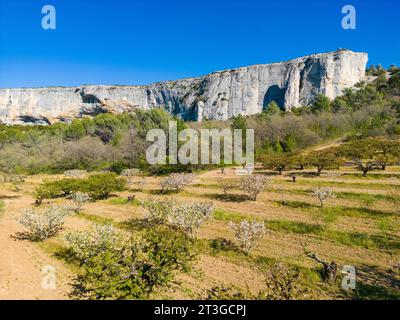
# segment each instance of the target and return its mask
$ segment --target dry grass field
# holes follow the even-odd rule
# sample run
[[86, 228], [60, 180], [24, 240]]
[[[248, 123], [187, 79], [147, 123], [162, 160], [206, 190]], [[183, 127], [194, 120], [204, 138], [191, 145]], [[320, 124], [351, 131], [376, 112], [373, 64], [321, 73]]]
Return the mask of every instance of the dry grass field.
[[[308, 171], [295, 171], [279, 176], [271, 172], [258, 170], [257, 174], [267, 174], [272, 176], [272, 186], [254, 201], [248, 200], [240, 189], [231, 190], [226, 196], [218, 185], [220, 179], [238, 179], [233, 168], [226, 169], [224, 175], [216, 170], [196, 174], [195, 182], [178, 194], [166, 195], [159, 192], [159, 178], [146, 177], [147, 185], [142, 191], [132, 190], [116, 193], [108, 199], [85, 204], [82, 214], [68, 216], [64, 230], [55, 237], [39, 243], [22, 240], [17, 235], [24, 229], [14, 220], [21, 208], [34, 205], [33, 190], [44, 180], [59, 179], [61, 175], [41, 175], [29, 176], [16, 192], [9, 183], [2, 184], [0, 190], [1, 207], [0, 220], [0, 299], [69, 299], [72, 278], [80, 272], [80, 267], [69, 262], [60, 254], [65, 246], [64, 234], [69, 230], [87, 229], [92, 223], [111, 224], [118, 228], [140, 232], [143, 210], [138, 200], [173, 197], [181, 201], [211, 201], [215, 208], [213, 218], [205, 223], [198, 232], [200, 255], [193, 270], [187, 274], [179, 274], [173, 284], [157, 292], [151, 298], [174, 299], [205, 299], [210, 289], [215, 286], [233, 286], [256, 293], [263, 287], [266, 270], [278, 261], [300, 269], [310, 290], [306, 297], [312, 299], [398, 299], [400, 295], [400, 222], [399, 215], [388, 198], [388, 192], [395, 186], [400, 184], [400, 167], [390, 167], [383, 171], [373, 171], [365, 177], [351, 168], [344, 167], [337, 171], [325, 172], [319, 177]], [[321, 265], [305, 255], [304, 246], [326, 261], [335, 261], [339, 266], [352, 265], [357, 269], [356, 290], [341, 290], [340, 284], [328, 284], [321, 279]], [[268, 231], [250, 255], [243, 254], [234, 244], [234, 235], [228, 223], [246, 220], [264, 221]], [[44, 290], [41, 285], [42, 267], [50, 264], [56, 268], [56, 290]], [[329, 199], [322, 210], [319, 206], [319, 202], [311, 193], [316, 186], [330, 186], [337, 198]], [[290, 173], [296, 173], [297, 181], [292, 183]], [[127, 197], [134, 194], [136, 198], [134, 202], [128, 202]], [[62, 203], [70, 200], [58, 199], [53, 201]]]

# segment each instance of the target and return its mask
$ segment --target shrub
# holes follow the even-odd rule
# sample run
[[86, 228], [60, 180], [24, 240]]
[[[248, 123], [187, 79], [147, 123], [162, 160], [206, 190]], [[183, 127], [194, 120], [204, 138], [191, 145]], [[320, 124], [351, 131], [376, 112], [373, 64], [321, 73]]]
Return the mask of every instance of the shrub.
[[271, 270], [267, 273], [266, 278], [266, 288], [260, 292], [259, 297], [260, 299], [273, 300], [287, 300], [304, 299], [305, 289], [301, 282], [301, 279], [299, 271], [288, 267], [281, 263], [278, 263], [273, 266]]
[[210, 218], [213, 212], [213, 208], [212, 204], [206, 202], [194, 203], [182, 203], [171, 199], [165, 200], [155, 200], [153, 199], [143, 204], [146, 209], [145, 218], [152, 224], [165, 224], [182, 231], [187, 234], [192, 236], [199, 227], [209, 218]]
[[133, 184], [135, 177], [139, 175], [141, 170], [133, 168], [131, 169], [126, 169], [122, 171], [120, 175], [126, 179], [128, 186], [130, 186]]
[[78, 191], [69, 196], [72, 201], [74, 206], [72, 210], [76, 213], [80, 213], [82, 211], [83, 205], [91, 200], [90, 196], [86, 193], [85, 193]]
[[103, 226], [96, 225], [88, 231], [78, 232], [68, 234], [66, 239], [70, 246], [72, 257], [77, 260], [84, 270], [75, 280], [73, 295], [88, 299], [146, 299], [157, 288], [168, 284], [178, 271], [189, 271], [191, 262], [196, 258], [197, 253], [194, 249], [195, 240], [182, 233], [165, 226], [158, 226], [147, 230], [140, 241], [141, 245], [125, 234], [109, 225]]
[[240, 248], [248, 255], [250, 251], [265, 234], [266, 230], [265, 225], [256, 221], [249, 221], [245, 220], [237, 224], [232, 222], [228, 225], [233, 229], [234, 233], [235, 240], [238, 242]]
[[168, 214], [172, 211], [174, 206], [176, 202], [172, 199], [168, 199], [160, 201], [160, 200], [151, 199], [148, 201], [140, 203], [146, 210], [144, 215], [146, 220], [151, 224], [161, 224], [168, 220]]
[[225, 179], [221, 178], [222, 179], [219, 179], [218, 183], [220, 187], [223, 191], [223, 194], [226, 195], [227, 195], [229, 191], [236, 188], [237, 186], [237, 182], [235, 181]]
[[142, 190], [147, 184], [147, 183], [146, 179], [142, 178], [139, 178], [133, 182], [134, 185], [138, 185], [136, 186], [140, 189], [138, 190]]
[[43, 184], [36, 188], [35, 193], [35, 197], [38, 201], [42, 201], [44, 199], [51, 199], [64, 196], [69, 195], [74, 188], [74, 186], [78, 184], [78, 179], [64, 179], [62, 180], [48, 182], [44, 182]]
[[142, 277], [144, 283], [143, 287], [145, 292], [147, 298], [154, 288], [164, 286], [172, 281], [176, 272], [186, 272], [190, 271], [192, 262], [197, 258], [198, 254], [196, 243], [196, 239], [179, 230], [173, 229], [168, 226], [159, 225], [153, 228], [147, 229], [143, 238], [144, 242], [143, 252], [146, 257], [145, 261], [140, 264]]
[[126, 182], [122, 179], [118, 178], [116, 174], [112, 173], [103, 173], [91, 175], [87, 178], [83, 179], [76, 179], [72, 178], [55, 181], [46, 182], [40, 186], [35, 191], [35, 196], [37, 200], [57, 198], [58, 197], [68, 196], [75, 192], [80, 192], [87, 193], [92, 200], [104, 199], [108, 198], [111, 192], [124, 190]]
[[312, 194], [315, 197], [319, 200], [321, 208], [322, 206], [323, 208], [325, 201], [326, 201], [331, 198], [336, 198], [336, 195], [333, 193], [331, 188], [327, 187], [318, 187], [314, 189]]
[[131, 187], [136, 185], [139, 190], [143, 190], [143, 189], [147, 184], [147, 183], [146, 179], [139, 177], [137, 178], [129, 177], [127, 178], [126, 178], [128, 186]]
[[188, 185], [192, 183], [194, 179], [194, 175], [189, 173], [172, 173], [167, 177], [161, 180], [160, 184], [163, 191], [166, 191], [173, 190], [177, 192], [181, 191]]
[[318, 94], [314, 99], [314, 101], [312, 105], [311, 106], [311, 111], [314, 112], [330, 111], [331, 109], [331, 102], [329, 98], [321, 94]]
[[62, 228], [64, 224], [64, 218], [68, 215], [68, 211], [66, 208], [54, 205], [52, 205], [47, 207], [40, 211], [34, 208], [26, 208], [22, 210], [20, 216], [16, 219], [21, 225], [28, 229], [28, 233], [25, 234], [25, 237], [33, 241], [43, 241], [59, 233]]
[[281, 110], [276, 102], [273, 100], [267, 105], [266, 110], [265, 110], [267, 114], [271, 115], [275, 115], [280, 113]]
[[256, 201], [258, 195], [263, 191], [271, 184], [271, 180], [269, 177], [261, 175], [248, 175], [243, 177], [242, 177], [240, 181], [240, 188], [248, 194], [253, 201]]
[[136, 262], [138, 253], [138, 249], [134, 243], [130, 238], [126, 238], [121, 232], [115, 229], [110, 225], [95, 225], [88, 231], [83, 231], [71, 233], [66, 236], [66, 240], [70, 247], [71, 256], [82, 266], [83, 272], [75, 278], [73, 296], [89, 299], [106, 299], [139, 298], [141, 291], [139, 278], [137, 277]]
[[101, 174], [90, 175], [86, 182], [84, 182], [84, 187], [80, 190], [75, 190], [78, 191], [87, 192], [93, 200], [103, 199], [107, 199], [111, 193], [111, 192], [116, 191], [122, 191], [125, 189], [126, 183], [123, 179], [118, 178], [117, 174], [111, 173], [105, 173]]
[[68, 243], [73, 254], [73, 258], [81, 265], [83, 265], [89, 261], [92, 257], [97, 256], [109, 250], [119, 251], [119, 249], [124, 248], [129, 245], [129, 241], [126, 241], [125, 235], [120, 231], [116, 229], [111, 225], [107, 225], [93, 224], [89, 230], [68, 233], [65, 237], [66, 242]]

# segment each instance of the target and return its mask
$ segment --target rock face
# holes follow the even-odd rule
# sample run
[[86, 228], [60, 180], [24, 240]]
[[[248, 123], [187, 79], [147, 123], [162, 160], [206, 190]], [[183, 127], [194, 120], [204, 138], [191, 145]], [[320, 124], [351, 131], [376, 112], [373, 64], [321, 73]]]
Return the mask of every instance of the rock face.
[[145, 86], [104, 86], [58, 87], [7, 89], [0, 89], [0, 122], [7, 124], [49, 124], [59, 121], [69, 121], [74, 118], [106, 112], [119, 113], [136, 109], [163, 108], [185, 120], [199, 121], [209, 119], [226, 120], [239, 114], [248, 115], [260, 113], [274, 99], [279, 106], [288, 111], [299, 106], [309, 104], [316, 94], [322, 93], [332, 99], [341, 94], [343, 89], [351, 87], [364, 78], [368, 57], [366, 53], [358, 53], [347, 50], [341, 50], [335, 52], [311, 55], [285, 62], [252, 66], [217, 72], [201, 77], [156, 83]]

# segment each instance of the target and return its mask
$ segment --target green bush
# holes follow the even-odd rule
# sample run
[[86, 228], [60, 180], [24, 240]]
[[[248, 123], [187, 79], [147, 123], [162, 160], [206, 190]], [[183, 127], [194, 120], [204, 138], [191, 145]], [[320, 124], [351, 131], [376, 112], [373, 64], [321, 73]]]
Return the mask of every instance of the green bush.
[[125, 234], [109, 225], [96, 225], [89, 231], [77, 232], [68, 234], [66, 239], [70, 246], [71, 258], [82, 266], [83, 271], [75, 280], [72, 296], [89, 299], [146, 299], [153, 293], [155, 289], [167, 285], [174, 277], [177, 271], [189, 271], [191, 261], [197, 256], [195, 240], [183, 233], [164, 226], [158, 226], [147, 230], [140, 242], [132, 239], [129, 235]]
[[87, 180], [86, 185], [84, 182], [84, 190], [75, 190], [80, 191], [88, 193], [92, 199], [104, 199], [108, 198], [111, 192], [116, 191], [123, 191], [125, 188], [126, 182], [124, 179], [120, 178], [114, 173], [106, 173], [102, 174], [97, 174], [89, 176]]
[[77, 187], [82, 179], [64, 179], [56, 181], [46, 181], [35, 190], [35, 196], [36, 200], [51, 199], [59, 197], [67, 196], [73, 191], [80, 191]]
[[123, 191], [127, 182], [113, 173], [102, 173], [91, 175], [87, 178], [83, 179], [64, 179], [56, 181], [46, 182], [40, 186], [35, 191], [35, 198], [40, 201], [44, 199], [49, 199], [67, 196], [76, 192], [82, 192], [87, 193], [92, 200], [107, 199], [112, 191]]
[[173, 279], [176, 272], [189, 272], [191, 268], [191, 263], [198, 257], [198, 252], [196, 244], [197, 240], [184, 232], [168, 226], [155, 226], [157, 227], [148, 228], [143, 238], [144, 242], [143, 251], [146, 257], [145, 263], [141, 262], [142, 269], [141, 273], [143, 278], [145, 295], [150, 295], [154, 288], [167, 285]]

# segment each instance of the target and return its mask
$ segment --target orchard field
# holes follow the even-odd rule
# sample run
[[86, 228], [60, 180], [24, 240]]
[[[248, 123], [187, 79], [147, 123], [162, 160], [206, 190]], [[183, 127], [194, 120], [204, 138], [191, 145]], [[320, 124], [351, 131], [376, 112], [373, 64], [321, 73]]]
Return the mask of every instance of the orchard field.
[[[65, 216], [65, 224], [54, 235], [40, 241], [33, 241], [26, 236], [26, 229], [17, 221], [22, 209], [29, 207], [46, 208], [52, 203], [69, 207], [73, 201], [67, 196], [37, 201], [37, 191], [44, 182], [72, 179], [61, 175], [32, 175], [19, 182], [7, 181], [1, 184], [0, 245], [0, 299], [68, 299], [91, 298], [74, 294], [77, 276], [88, 272], [81, 263], [71, 257], [67, 233], [91, 229], [94, 225], [111, 227], [126, 237], [135, 237], [153, 226], [146, 224], [146, 202], [151, 201], [212, 204], [212, 213], [193, 234], [191, 245], [196, 253], [187, 270], [169, 269], [169, 276], [145, 294], [147, 299], [213, 299], [243, 297], [253, 299], [285, 299], [398, 299], [400, 295], [400, 232], [398, 203], [393, 199], [400, 182], [400, 167], [393, 166], [369, 172], [365, 177], [350, 166], [343, 166], [338, 170], [326, 170], [319, 176], [311, 169], [286, 171], [281, 175], [265, 169], [256, 169], [254, 175], [267, 177], [265, 188], [254, 201], [240, 185], [241, 178], [233, 167], [196, 173], [192, 181], [180, 191], [162, 192], [159, 182], [166, 177], [139, 177], [141, 183], [129, 183], [125, 190], [112, 192], [106, 199], [83, 201], [79, 210]], [[231, 223], [239, 224], [243, 221], [253, 222], [266, 228], [248, 253], [240, 246]], [[264, 293], [275, 288], [278, 277], [285, 281], [293, 281], [299, 289], [275, 296]], [[355, 289], [343, 289], [343, 266], [353, 266], [356, 272]], [[324, 273], [324, 265], [316, 260], [337, 264], [337, 274], [334, 280], [329, 281]], [[47, 266], [54, 269], [56, 283], [54, 289], [43, 286]], [[321, 204], [316, 195], [319, 189], [329, 194]], [[102, 298], [115, 298], [113, 294], [108, 297], [106, 293]]]

